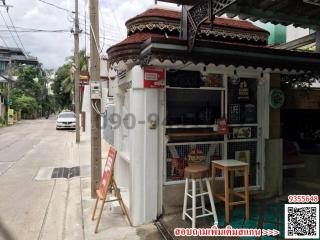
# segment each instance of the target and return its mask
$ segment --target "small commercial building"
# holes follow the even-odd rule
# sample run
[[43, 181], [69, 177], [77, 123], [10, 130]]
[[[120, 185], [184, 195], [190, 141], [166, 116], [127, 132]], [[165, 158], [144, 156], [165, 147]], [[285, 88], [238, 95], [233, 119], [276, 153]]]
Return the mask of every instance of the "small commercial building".
[[[115, 170], [115, 178], [123, 191], [133, 224], [137, 225], [155, 220], [159, 215], [163, 214], [173, 206], [183, 206], [183, 179], [184, 169], [190, 162], [205, 161], [209, 166], [212, 160], [227, 159], [235, 159], [249, 163], [250, 190], [270, 197], [282, 193], [282, 140], [280, 136], [280, 108], [284, 101], [280, 86], [281, 74], [294, 75], [307, 71], [314, 72], [319, 71], [320, 54], [296, 52], [271, 48], [267, 43], [269, 33], [249, 22], [216, 17], [211, 25], [210, 21], [202, 24], [197, 33], [194, 48], [190, 51], [188, 42], [179, 38], [181, 12], [158, 8], [152, 8], [127, 21], [128, 38], [108, 49], [108, 54], [111, 68], [117, 71], [117, 78], [112, 83], [114, 90], [115, 116], [113, 120], [115, 135], [115, 145], [119, 152]], [[239, 174], [235, 179], [236, 188], [238, 183]], [[221, 174], [216, 180], [221, 180]]]

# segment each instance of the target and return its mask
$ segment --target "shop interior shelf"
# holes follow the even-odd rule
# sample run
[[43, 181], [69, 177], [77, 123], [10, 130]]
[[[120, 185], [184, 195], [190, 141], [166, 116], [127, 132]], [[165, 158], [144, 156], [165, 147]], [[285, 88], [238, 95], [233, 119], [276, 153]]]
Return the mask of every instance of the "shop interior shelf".
[[168, 86], [165, 88], [170, 89], [185, 90], [206, 90], [221, 91], [225, 90], [225, 88], [223, 87], [206, 87], [194, 88], [178, 87], [172, 87]]
[[167, 129], [171, 129], [186, 128], [213, 128], [214, 125], [213, 124], [211, 125], [167, 125], [166, 127]]

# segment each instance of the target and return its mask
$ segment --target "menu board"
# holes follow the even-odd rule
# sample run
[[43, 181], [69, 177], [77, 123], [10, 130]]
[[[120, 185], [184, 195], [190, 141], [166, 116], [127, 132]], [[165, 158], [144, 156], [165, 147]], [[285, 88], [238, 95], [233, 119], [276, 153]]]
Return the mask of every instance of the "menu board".
[[257, 122], [257, 80], [250, 78], [229, 78], [228, 83], [228, 118], [229, 124], [248, 124]]

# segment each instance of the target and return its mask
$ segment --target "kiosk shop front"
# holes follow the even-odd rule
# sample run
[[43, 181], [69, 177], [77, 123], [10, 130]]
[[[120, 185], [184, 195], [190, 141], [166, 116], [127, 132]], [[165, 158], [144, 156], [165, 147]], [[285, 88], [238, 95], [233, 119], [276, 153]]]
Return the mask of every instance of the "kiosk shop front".
[[[280, 137], [280, 110], [270, 107], [269, 102], [270, 89], [280, 88], [281, 74], [297, 74], [304, 71], [316, 72], [320, 63], [320, 55], [315, 53], [305, 53], [274, 49], [267, 45], [269, 33], [249, 22], [216, 17], [212, 27], [210, 23], [204, 23], [197, 36], [194, 49], [190, 52], [186, 41], [179, 40], [180, 26], [180, 12], [155, 8], [148, 10], [129, 20], [126, 24], [128, 31], [128, 38], [108, 49], [109, 66], [118, 73], [117, 79], [112, 82], [115, 92], [114, 98], [115, 104], [115, 145], [119, 152], [115, 168], [115, 178], [122, 191], [123, 200], [129, 208], [129, 212], [133, 225], [137, 225], [152, 221], [162, 214], [170, 211], [173, 207], [182, 209], [183, 199], [184, 168], [191, 162], [204, 162], [209, 165], [212, 160], [227, 159], [235, 159], [249, 163], [249, 175], [250, 191], [257, 190], [270, 196], [279, 195], [282, 178], [282, 141]], [[240, 171], [235, 177], [236, 188], [241, 177]], [[221, 172], [215, 180], [221, 179]]]

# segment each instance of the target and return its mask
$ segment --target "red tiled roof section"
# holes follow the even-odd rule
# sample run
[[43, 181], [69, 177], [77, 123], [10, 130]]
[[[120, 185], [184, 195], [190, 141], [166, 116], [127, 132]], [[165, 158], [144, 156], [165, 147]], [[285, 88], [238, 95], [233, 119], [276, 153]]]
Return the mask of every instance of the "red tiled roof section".
[[[231, 19], [219, 17], [216, 17], [214, 21], [214, 25], [218, 26], [227, 27], [233, 28], [250, 30], [254, 31], [267, 32], [267, 31], [263, 29], [256, 26], [250, 22], [248, 21]], [[127, 21], [129, 22], [134, 19], [144, 17], [161, 17], [180, 20], [181, 12], [177, 11], [158, 8], [152, 8], [154, 9], [149, 9], [142, 13]]]
[[[133, 44], [142, 43], [149, 39], [151, 37], [163, 37], [164, 39], [164, 36], [160, 34], [156, 34], [144, 32], [138, 32], [136, 33], [131, 35], [127, 37], [127, 38], [120, 42], [112, 46], [113, 47], [121, 45]], [[177, 37], [168, 37], [171, 39], [177, 39]]]

